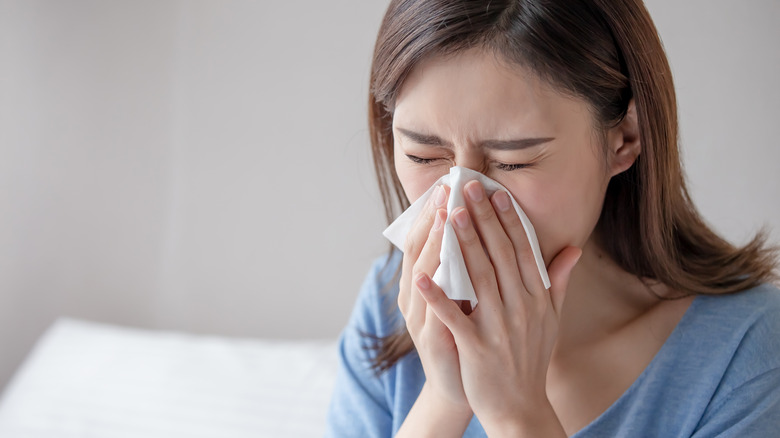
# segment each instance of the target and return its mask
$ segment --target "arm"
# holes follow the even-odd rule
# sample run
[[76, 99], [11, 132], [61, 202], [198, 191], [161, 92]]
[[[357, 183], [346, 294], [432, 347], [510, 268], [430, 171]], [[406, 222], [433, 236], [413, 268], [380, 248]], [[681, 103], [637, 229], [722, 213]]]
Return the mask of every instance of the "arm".
[[339, 367], [327, 419], [325, 437], [362, 437], [371, 438], [390, 437], [392, 433], [392, 414], [388, 405], [382, 380], [377, 376], [371, 367], [372, 351], [365, 348], [369, 340], [361, 334], [365, 333], [380, 336], [382, 332], [382, 296], [379, 289], [377, 275], [381, 263], [377, 263], [368, 274], [350, 319], [339, 340]]
[[405, 321], [408, 332], [413, 341], [425, 374], [425, 384], [400, 429], [397, 437], [461, 437], [473, 416], [464, 393], [460, 374], [457, 349], [452, 334], [427, 305], [414, 279], [431, 277], [438, 266], [446, 211], [440, 208], [445, 206], [448, 190], [439, 185], [429, 200], [406, 238], [398, 300], [398, 305]]
[[[436, 210], [433, 200], [410, 234], [404, 254], [398, 304], [421, 361], [425, 375], [425, 384], [399, 431], [399, 436], [424, 436], [425, 430], [438, 437], [462, 436], [473, 415], [466, 402], [457, 368], [457, 356], [451, 334], [426, 306], [424, 301], [413, 287], [411, 279], [415, 271], [433, 272], [438, 264], [438, 246], [441, 240], [441, 229], [432, 229]], [[390, 436], [399, 419], [393, 417], [392, 401], [387, 396], [387, 389], [370, 368], [370, 351], [365, 348], [365, 340], [360, 333], [384, 337], [391, 329], [387, 323], [383, 323], [387, 316], [385, 307], [391, 306], [390, 302], [379, 304], [387, 296], [378, 292], [382, 287], [376, 285], [375, 275], [369, 274], [349, 324], [341, 339], [341, 364], [328, 418], [327, 437], [357, 436], [366, 437]], [[446, 190], [444, 199], [438, 198], [439, 207], [446, 199]]]

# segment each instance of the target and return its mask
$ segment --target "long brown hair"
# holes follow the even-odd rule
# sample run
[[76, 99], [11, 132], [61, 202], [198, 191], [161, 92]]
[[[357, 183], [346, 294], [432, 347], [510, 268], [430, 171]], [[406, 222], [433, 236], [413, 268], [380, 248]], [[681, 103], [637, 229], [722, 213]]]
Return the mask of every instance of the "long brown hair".
[[[597, 228], [607, 252], [623, 269], [641, 278], [660, 282], [685, 295], [735, 293], [775, 279], [776, 251], [766, 246], [766, 232], [759, 232], [747, 245], [737, 248], [712, 231], [697, 212], [687, 191], [678, 150], [677, 106], [671, 71], [655, 27], [641, 0], [483, 0], [391, 0], [378, 34], [371, 70], [369, 101], [369, 126], [374, 162], [388, 223], [409, 204], [394, 169], [392, 123], [394, 100], [408, 74], [423, 59], [476, 47], [492, 52], [508, 62], [526, 67], [561, 91], [581, 98], [589, 104], [601, 131], [622, 121], [633, 98], [640, 128], [641, 153], [632, 167], [611, 179]], [[375, 370], [385, 370], [414, 348], [407, 332], [403, 331], [378, 340]]]

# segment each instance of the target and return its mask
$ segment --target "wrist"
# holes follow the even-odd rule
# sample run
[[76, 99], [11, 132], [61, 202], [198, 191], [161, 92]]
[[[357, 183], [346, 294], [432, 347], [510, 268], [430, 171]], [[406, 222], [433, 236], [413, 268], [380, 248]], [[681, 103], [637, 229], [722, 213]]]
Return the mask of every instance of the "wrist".
[[511, 414], [493, 418], [486, 418], [484, 421], [478, 416], [488, 436], [493, 437], [536, 437], [555, 438], [559, 437], [563, 438], [567, 437], [566, 433], [549, 401], [545, 398], [542, 403], [535, 404], [533, 409], [525, 409], [519, 410]]
[[461, 401], [453, 401], [452, 398], [435, 390], [427, 381], [423, 386], [420, 395], [428, 405], [433, 409], [447, 413], [449, 417], [460, 418], [466, 418], [470, 420], [473, 415], [472, 409], [465, 398]]
[[457, 403], [437, 393], [426, 382], [396, 437], [416, 437], [461, 437], [465, 431], [473, 416], [473, 412], [467, 403]]

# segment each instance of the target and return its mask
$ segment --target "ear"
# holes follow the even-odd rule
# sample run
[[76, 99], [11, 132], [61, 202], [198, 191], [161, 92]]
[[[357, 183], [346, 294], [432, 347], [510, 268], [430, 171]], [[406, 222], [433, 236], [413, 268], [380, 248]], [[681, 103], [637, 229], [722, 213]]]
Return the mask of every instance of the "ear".
[[641, 152], [641, 144], [637, 113], [634, 99], [629, 102], [627, 113], [621, 122], [616, 126], [610, 129], [607, 134], [607, 139], [609, 151], [609, 161], [608, 159], [610, 177], [623, 172], [631, 167]]

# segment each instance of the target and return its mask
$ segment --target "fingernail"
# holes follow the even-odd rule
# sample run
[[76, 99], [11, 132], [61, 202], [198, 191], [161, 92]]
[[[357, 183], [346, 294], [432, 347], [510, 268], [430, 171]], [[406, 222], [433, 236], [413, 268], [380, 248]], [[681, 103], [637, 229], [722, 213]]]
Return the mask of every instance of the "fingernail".
[[452, 219], [459, 228], [464, 229], [468, 226], [469, 222], [468, 213], [465, 209], [461, 209], [456, 212], [452, 218]]
[[475, 182], [468, 184], [465, 188], [467, 194], [470, 199], [475, 202], [481, 202], [484, 198], [484, 193], [482, 188], [480, 184]]
[[428, 290], [430, 287], [430, 281], [425, 273], [421, 273], [417, 276], [416, 283], [417, 287], [422, 290]]
[[494, 196], [494, 201], [496, 208], [503, 212], [508, 211], [511, 207], [511, 201], [507, 193], [501, 190], [499, 190]]
[[440, 185], [435, 188], [433, 195], [434, 205], [436, 208], [444, 206], [444, 203], [446, 199], [446, 194], [444, 188]]
[[435, 218], [433, 226], [433, 230], [437, 230], [441, 227], [442, 221], [442, 215], [440, 211], [436, 211], [435, 216]]

